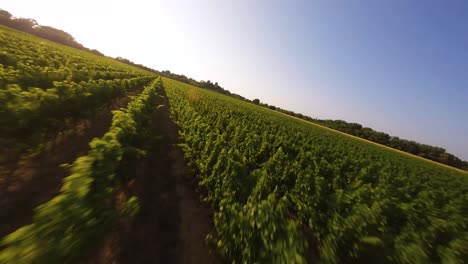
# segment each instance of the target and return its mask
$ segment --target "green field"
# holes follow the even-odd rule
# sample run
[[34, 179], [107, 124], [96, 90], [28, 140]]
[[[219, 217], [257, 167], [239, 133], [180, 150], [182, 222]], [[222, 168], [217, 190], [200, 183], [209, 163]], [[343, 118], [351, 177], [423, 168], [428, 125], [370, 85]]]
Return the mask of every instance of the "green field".
[[[80, 122], [88, 121], [98, 114], [108, 114], [112, 119], [103, 135], [89, 141], [89, 148], [66, 166], [68, 174], [64, 179], [59, 194], [35, 209], [31, 220], [19, 219], [27, 224], [6, 236], [0, 241], [0, 263], [79, 263], [91, 258], [105, 237], [120, 224], [131, 234], [137, 222], [132, 222], [133, 216], [147, 216], [148, 203], [179, 195], [163, 193], [166, 189], [176, 192], [177, 187], [188, 183], [175, 181], [149, 194], [159, 198], [142, 200], [137, 190], [124, 192], [133, 185], [145, 186], [154, 175], [164, 179], [166, 171], [154, 171], [138, 179], [139, 164], [167, 163], [165, 158], [160, 161], [144, 160], [150, 157], [170, 155], [155, 149], [170, 138], [166, 133], [176, 134], [161, 121], [164, 114], [178, 124], [184, 158], [179, 160], [193, 171], [192, 177], [200, 192], [187, 197], [200, 197], [208, 204], [207, 215], [213, 216], [213, 230], [205, 235], [208, 244], [217, 250], [223, 262], [231, 263], [468, 263], [468, 177], [467, 173], [286, 115], [254, 104], [153, 74], [108, 58], [97, 56], [60, 45], [0, 26], [0, 187], [5, 191], [7, 183], [16, 181], [7, 171], [12, 166], [21, 169], [31, 154], [39, 155], [50, 150], [40, 147], [63, 131], [75, 129]], [[105, 105], [122, 98], [130, 99], [128, 104], [112, 111]], [[190, 213], [179, 216], [162, 220], [178, 225], [177, 217], [192, 219]], [[167, 239], [167, 236], [144, 238], [151, 242]], [[10, 194], [27, 197], [28, 193], [18, 191]], [[167, 212], [162, 209], [155, 216], [164, 218]], [[177, 170], [168, 165], [167, 170]]]
[[[129, 197], [117, 206], [113, 202], [118, 187], [132, 175], [122, 175], [125, 170], [133, 167], [131, 160], [137, 159], [143, 151], [135, 148], [134, 141], [145, 132], [151, 115], [155, 112], [154, 99], [161, 86], [155, 75], [113, 60], [73, 49], [0, 26], [0, 185], [2, 198], [8, 201], [10, 197], [4, 196], [28, 197], [27, 182], [22, 180], [23, 175], [12, 176], [11, 168], [20, 169], [34, 159], [29, 157], [51, 152], [39, 146], [62, 131], [76, 129], [77, 124], [88, 121], [98, 114], [110, 115], [113, 120], [102, 137], [91, 140], [86, 155], [76, 153], [77, 159], [66, 166], [69, 176], [65, 177], [59, 195], [35, 209], [31, 223], [2, 238], [0, 244], [0, 263], [54, 263], [75, 262], [87, 254], [112, 229], [118, 218], [133, 215], [138, 211], [138, 197]], [[105, 106], [115, 100], [127, 97], [133, 93], [137, 93], [127, 106], [111, 113]], [[45, 168], [48, 172], [58, 173], [60, 164], [53, 168]], [[56, 186], [39, 190], [45, 193], [53, 193]], [[1, 208], [1, 215], [8, 219], [10, 213]], [[13, 183], [18, 186], [16, 191], [9, 191], [9, 186]], [[42, 165], [37, 163], [36, 167], [28, 170], [35, 172]], [[2, 227], [11, 220], [2, 219]], [[8, 204], [8, 208], [14, 208], [16, 204]], [[51, 178], [57, 175], [44, 175]]]
[[[59, 131], [66, 127], [66, 123], [73, 123], [77, 120], [95, 115], [101, 106], [115, 98], [121, 97], [130, 92], [140, 88], [154, 79], [154, 74], [127, 65], [108, 58], [98, 56], [48, 41], [1, 26], [0, 27], [0, 146], [19, 151], [34, 147], [41, 142], [48, 133]], [[0, 151], [0, 161], [5, 159]]]
[[217, 234], [216, 244], [224, 256], [237, 262], [303, 262], [311, 258], [327, 263], [363, 262], [428, 263], [461, 263], [467, 259], [468, 237], [466, 222], [468, 198], [468, 179], [466, 173], [423, 160], [293, 118], [238, 100], [168, 79], [163, 78], [163, 83], [170, 101], [172, 115], [180, 126], [187, 160], [197, 171], [200, 183], [207, 191], [206, 200], [210, 202], [215, 212], [214, 218]]

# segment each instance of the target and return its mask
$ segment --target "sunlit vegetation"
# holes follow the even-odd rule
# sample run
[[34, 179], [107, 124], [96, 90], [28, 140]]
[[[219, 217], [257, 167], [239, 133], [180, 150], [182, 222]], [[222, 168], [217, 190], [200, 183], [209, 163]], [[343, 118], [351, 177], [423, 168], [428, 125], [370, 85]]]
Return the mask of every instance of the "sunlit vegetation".
[[81, 259], [110, 229], [118, 218], [137, 214], [139, 205], [137, 197], [131, 197], [116, 204], [115, 193], [119, 185], [130, 179], [132, 175], [122, 174], [131, 170], [132, 161], [145, 155], [145, 151], [134, 147], [134, 141], [146, 132], [152, 113], [157, 110], [154, 104], [154, 99], [161, 87], [161, 81], [152, 73], [106, 58], [60, 45], [0, 26], [0, 141], [2, 153], [21, 152], [28, 149], [34, 150], [36, 145], [43, 143], [45, 135], [57, 132], [64, 128], [73, 127], [74, 122], [92, 117], [106, 104], [117, 98], [121, 98], [133, 93], [137, 94], [126, 107], [112, 112], [112, 124], [103, 137], [92, 140], [88, 154], [76, 159], [69, 167], [70, 175], [65, 178], [59, 195], [36, 208], [32, 223], [19, 229], [2, 239], [0, 243], [0, 263], [63, 263]]
[[450, 166], [456, 168], [468, 171], [468, 161], [464, 161], [452, 154], [447, 152], [444, 148], [419, 143], [415, 141], [403, 139], [388, 134], [383, 132], [376, 131], [371, 128], [362, 126], [361, 124], [355, 123], [351, 123], [341, 120], [320, 119], [311, 117], [298, 113], [280, 108], [273, 105], [269, 105], [265, 103], [261, 103], [259, 99], [253, 99], [253, 103], [288, 115], [325, 126], [341, 132], [355, 136], [383, 145], [415, 155], [427, 159]]
[[92, 117], [105, 104], [116, 98], [121, 97], [146, 85], [154, 78], [153, 74], [109, 59], [97, 56], [71, 48], [59, 45], [0, 26], [0, 146], [11, 149], [25, 149], [33, 147], [41, 142], [47, 134], [59, 131], [68, 125], [84, 118]]
[[113, 226], [117, 218], [129, 215], [135, 215], [138, 211], [138, 197], [131, 197], [121, 206], [114, 204], [113, 198], [117, 186], [125, 180], [128, 175], [120, 175], [121, 167], [124, 162], [132, 156], [139, 155], [144, 155], [144, 151], [135, 149], [132, 143], [149, 125], [151, 115], [156, 109], [153, 103], [158, 91], [161, 87], [161, 82], [159, 78], [144, 89], [142, 93], [130, 103], [126, 109], [114, 111], [112, 125], [108, 132], [101, 139], [95, 139], [90, 143], [91, 149], [88, 154], [77, 159], [71, 166], [71, 174], [64, 181], [60, 195], [40, 206], [36, 210], [33, 223], [18, 230], [4, 238], [0, 243], [0, 263], [60, 263], [78, 260], [84, 256], [86, 252], [98, 243], [102, 238]]
[[163, 83], [169, 99], [173, 117], [181, 128], [180, 134], [184, 141], [183, 146], [187, 161], [197, 171], [199, 183], [206, 191], [205, 200], [210, 203], [214, 211], [214, 219], [217, 235], [210, 237], [227, 260], [239, 263], [302, 263], [308, 261], [330, 263], [461, 263], [468, 258], [468, 228], [466, 224], [468, 197], [468, 175], [464, 173], [372, 144], [238, 100], [169, 79], [163, 78]]
[[41, 25], [35, 20], [30, 18], [15, 17], [12, 14], [5, 10], [0, 9], [0, 25], [2, 25], [40, 37], [57, 43], [93, 53], [102, 56], [103, 54], [98, 51], [93, 49], [89, 49], [85, 47], [81, 44], [76, 41], [73, 36], [66, 32], [62, 30], [53, 27]]
[[[278, 112], [285, 112], [275, 107], [260, 107], [260, 100], [248, 101], [223, 89], [218, 83], [202, 82], [166, 71], [160, 73], [182, 81], [156, 76], [155, 71], [121, 58], [121, 62], [47, 41], [0, 26], [0, 144], [2, 151], [34, 149], [45, 140], [45, 136], [73, 126], [74, 122], [94, 116], [106, 104], [117, 98], [133, 98], [126, 107], [112, 112], [112, 123], [104, 136], [91, 140], [89, 152], [69, 164], [70, 174], [64, 179], [60, 194], [36, 208], [32, 222], [0, 240], [0, 263], [70, 263], [83, 261], [120, 219], [138, 214], [140, 206], [138, 197], [116, 200], [116, 191], [134, 176], [138, 161], [147, 155], [145, 145], [155, 145], [165, 137], [153, 136], [151, 143], [148, 135], [154, 133], [155, 112], [169, 107], [171, 117], [179, 126], [186, 161], [194, 171], [204, 200], [209, 204], [213, 212], [214, 231], [206, 237], [227, 263], [465, 263], [468, 259], [468, 174], [352, 137]], [[322, 124], [345, 131], [350, 124], [321, 122]], [[360, 126], [344, 132], [352, 134], [357, 130], [374, 137], [375, 133]], [[155, 100], [167, 96], [169, 106], [155, 106]], [[423, 150], [441, 156], [445, 151]]]

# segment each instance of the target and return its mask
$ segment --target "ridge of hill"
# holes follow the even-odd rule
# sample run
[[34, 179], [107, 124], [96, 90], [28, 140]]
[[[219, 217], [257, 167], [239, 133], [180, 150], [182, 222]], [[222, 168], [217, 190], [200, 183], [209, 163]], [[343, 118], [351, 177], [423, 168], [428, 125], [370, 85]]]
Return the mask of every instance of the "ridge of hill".
[[[456, 168], [463, 170], [468, 171], [468, 162], [461, 159], [453, 154], [447, 152], [444, 148], [421, 143], [411, 140], [402, 139], [398, 137], [363, 126], [357, 123], [351, 123], [341, 120], [320, 119], [307, 116], [303, 114], [284, 109], [265, 103], [261, 103], [259, 99], [255, 99], [250, 102], [308, 121], [309, 121], [358, 137], [374, 142], [430, 160]], [[39, 25], [34, 19], [26, 18], [17, 18], [7, 11], [0, 9], [0, 24], [22, 31], [65, 45], [78, 49], [90, 52], [97, 55], [104, 56], [99, 51], [88, 49], [76, 41], [71, 34], [52, 27]], [[175, 74], [168, 70], [160, 71], [156, 70], [121, 57], [117, 57], [116, 60], [129, 65], [192, 85], [211, 90], [243, 100], [251, 101], [222, 87], [217, 82], [205, 81], [197, 81], [182, 74]]]
[[461, 170], [468, 171], [468, 162], [461, 159], [453, 154], [447, 152], [444, 148], [421, 143], [411, 140], [402, 139], [398, 137], [389, 135], [389, 134], [366, 127], [358, 123], [351, 123], [341, 120], [321, 119], [315, 118], [291, 111], [287, 110], [271, 105], [265, 103], [261, 103], [259, 99], [255, 99], [251, 101], [258, 105], [290, 116], [321, 125], [332, 129], [338, 131], [376, 143], [396, 150], [401, 151], [429, 160]]
[[[217, 92], [156, 75], [114, 60], [68, 47], [0, 26], [0, 146], [7, 145], [9, 151], [0, 157], [10, 158], [13, 150], [23, 151], [26, 138], [32, 146], [55, 141], [58, 153], [39, 160], [51, 161], [66, 148], [68, 165], [60, 168], [58, 164], [14, 162], [20, 173], [7, 174], [0, 166], [0, 187], [10, 188], [15, 180], [28, 180], [24, 170], [35, 170], [35, 182], [54, 177], [52, 188], [41, 186], [34, 191], [42, 198], [35, 210], [20, 204], [35, 206], [30, 195], [31, 188], [5, 193], [9, 206], [0, 206], [0, 213], [11, 225], [3, 230], [9, 234], [0, 241], [0, 263], [73, 263], [80, 260], [91, 263], [133, 263], [158, 261], [164, 263], [219, 263], [218, 255], [209, 253], [213, 246], [226, 262], [247, 263], [416, 263], [460, 263], [468, 258], [466, 215], [468, 185], [466, 172], [451, 168], [309, 122]], [[82, 128], [88, 132], [79, 142], [63, 139], [62, 130], [78, 128], [76, 121], [93, 121], [90, 128]], [[63, 177], [63, 184], [58, 195], [60, 181]], [[200, 203], [200, 197], [210, 205]]]
[[72, 35], [62, 30], [49, 26], [40, 25], [36, 20], [29, 18], [14, 17], [12, 14], [5, 10], [0, 9], [0, 24], [21, 31], [61, 44], [75, 48], [81, 50], [87, 51], [100, 56], [105, 56], [97, 50], [87, 48], [81, 44], [76, 41]]
[[227, 96], [162, 77], [173, 119], [179, 126], [186, 160], [196, 172], [198, 181], [203, 190], [204, 198], [213, 208], [216, 237], [209, 237], [226, 260], [238, 263], [436, 263], [459, 263], [468, 258], [466, 248], [467, 228], [465, 224], [468, 180], [466, 172], [405, 153], [325, 127]]

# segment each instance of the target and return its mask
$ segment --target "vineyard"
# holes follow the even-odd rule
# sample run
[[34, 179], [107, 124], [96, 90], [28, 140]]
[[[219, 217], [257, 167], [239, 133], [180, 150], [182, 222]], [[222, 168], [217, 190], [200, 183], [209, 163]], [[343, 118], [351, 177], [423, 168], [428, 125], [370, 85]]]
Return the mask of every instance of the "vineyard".
[[213, 207], [216, 236], [210, 237], [224, 257], [237, 263], [303, 263], [307, 262], [336, 263], [462, 263], [468, 259], [468, 231], [467, 227], [468, 179], [465, 173], [447, 168], [328, 130], [313, 124], [294, 119], [245, 102], [164, 78], [163, 84], [169, 98], [172, 116], [181, 127], [180, 134], [184, 142], [183, 148], [188, 162], [197, 171], [200, 184], [206, 191], [205, 199]]
[[[97, 136], [89, 144], [69, 157], [76, 157], [71, 160], [62, 160], [69, 175], [65, 177], [59, 194], [49, 201], [45, 201], [35, 209], [32, 221], [8, 235], [0, 243], [0, 263], [58, 263], [74, 261], [82, 257], [84, 250], [90, 248], [110, 230], [118, 217], [134, 215], [139, 209], [138, 197], [128, 197], [124, 200], [116, 200], [116, 192], [128, 179], [126, 175], [139, 158], [145, 155], [144, 149], [137, 148], [133, 145], [146, 132], [152, 113], [157, 110], [153, 103], [161, 87], [161, 81], [154, 74], [105, 58], [100, 57], [1, 27], [0, 32], [0, 150], [0, 181], [2, 204], [0, 211], [2, 218], [1, 234], [10, 233], [13, 221], [24, 222], [23, 215], [31, 212], [13, 213], [19, 202], [30, 195], [27, 186], [45, 182], [56, 175], [40, 175], [43, 164], [35, 164], [37, 156], [49, 157], [56, 148], [68, 148], [60, 140], [68, 136], [74, 139], [87, 138], [88, 134]], [[111, 116], [107, 127], [102, 134], [88, 132], [95, 127], [89, 121], [96, 115]], [[34, 177], [41, 176], [45, 179], [24, 179], [25, 175], [13, 173], [28, 165]], [[45, 186], [38, 191], [52, 196], [58, 186]], [[59, 163], [55, 169], [47, 168], [46, 173], [56, 173], [64, 167]], [[132, 101], [125, 106], [120, 102]], [[77, 132], [78, 128], [82, 131], [83, 136]]]
[[105, 57], [99, 57], [0, 26], [0, 236], [0, 263], [220, 263], [464, 263], [468, 261], [468, 174], [374, 144], [228, 96], [156, 75]]
[[47, 132], [63, 130], [66, 123], [73, 123], [77, 120], [95, 115], [99, 107], [114, 98], [120, 97], [149, 83], [154, 78], [152, 74], [109, 59], [102, 58], [71, 48], [59, 45], [24, 34], [19, 34], [10, 29], [0, 27], [0, 111], [2, 115], [0, 122], [0, 144], [11, 149], [22, 150], [33, 147], [43, 140]]

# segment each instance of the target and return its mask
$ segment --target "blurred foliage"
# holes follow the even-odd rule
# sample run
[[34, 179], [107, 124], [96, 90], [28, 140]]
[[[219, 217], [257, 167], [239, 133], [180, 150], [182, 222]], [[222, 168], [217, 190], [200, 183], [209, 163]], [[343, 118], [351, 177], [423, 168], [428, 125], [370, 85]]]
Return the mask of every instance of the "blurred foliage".
[[[96, 245], [100, 240], [112, 227], [119, 214], [113, 202], [115, 188], [121, 180], [116, 176], [123, 157], [128, 150], [132, 150], [132, 139], [138, 136], [143, 126], [147, 126], [152, 112], [156, 111], [154, 104], [154, 99], [161, 86], [161, 80], [157, 79], [149, 86], [124, 109], [113, 112], [112, 126], [102, 138], [94, 139], [90, 144], [91, 149], [88, 154], [77, 159], [71, 167], [72, 174], [65, 178], [60, 194], [48, 202], [36, 208], [33, 223], [18, 230], [4, 238], [0, 243], [0, 263], [57, 263], [72, 262], [83, 257], [84, 252]], [[137, 214], [139, 207], [137, 197], [130, 197], [121, 215], [131, 216]], [[120, 177], [127, 178], [128, 174]]]
[[38, 24], [36, 20], [30, 18], [26, 18], [16, 17], [7, 11], [0, 9], [0, 25], [8, 26], [17, 30], [25, 32], [57, 43], [68, 46], [78, 49], [82, 50], [98, 55], [103, 56], [102, 53], [94, 49], [90, 49], [85, 47], [81, 44], [76, 41], [73, 36], [66, 32], [52, 27]]
[[0, 26], [0, 147], [12, 149], [26, 149], [44, 142], [44, 137], [51, 133], [56, 133], [79, 120], [94, 116], [101, 107], [116, 98], [122, 97], [148, 84], [154, 78], [154, 74], [105, 58], [59, 45]]
[[278, 107], [264, 103], [260, 103], [260, 99], [254, 99], [252, 103], [295, 117], [322, 125], [339, 131], [390, 147], [415, 155], [450, 166], [456, 168], [468, 171], [468, 161], [464, 161], [452, 154], [446, 152], [444, 148], [419, 143], [415, 141], [403, 139], [395, 137], [383, 132], [376, 131], [368, 127], [364, 127], [360, 124], [356, 123], [351, 123], [341, 120], [335, 120], [311, 118], [311, 117], [291, 111], [282, 109]]
[[[211, 237], [226, 260], [235, 263], [301, 263], [306, 261], [320, 263], [464, 263], [468, 261], [468, 174], [353, 138], [229, 97], [169, 79], [162, 79], [171, 107], [171, 114], [181, 128], [180, 133], [187, 162], [197, 171], [200, 184], [205, 191], [205, 200], [210, 202], [215, 212], [214, 219], [217, 235]], [[191, 100], [193, 92], [198, 93], [197, 100]], [[317, 257], [310, 252], [317, 247]]]

